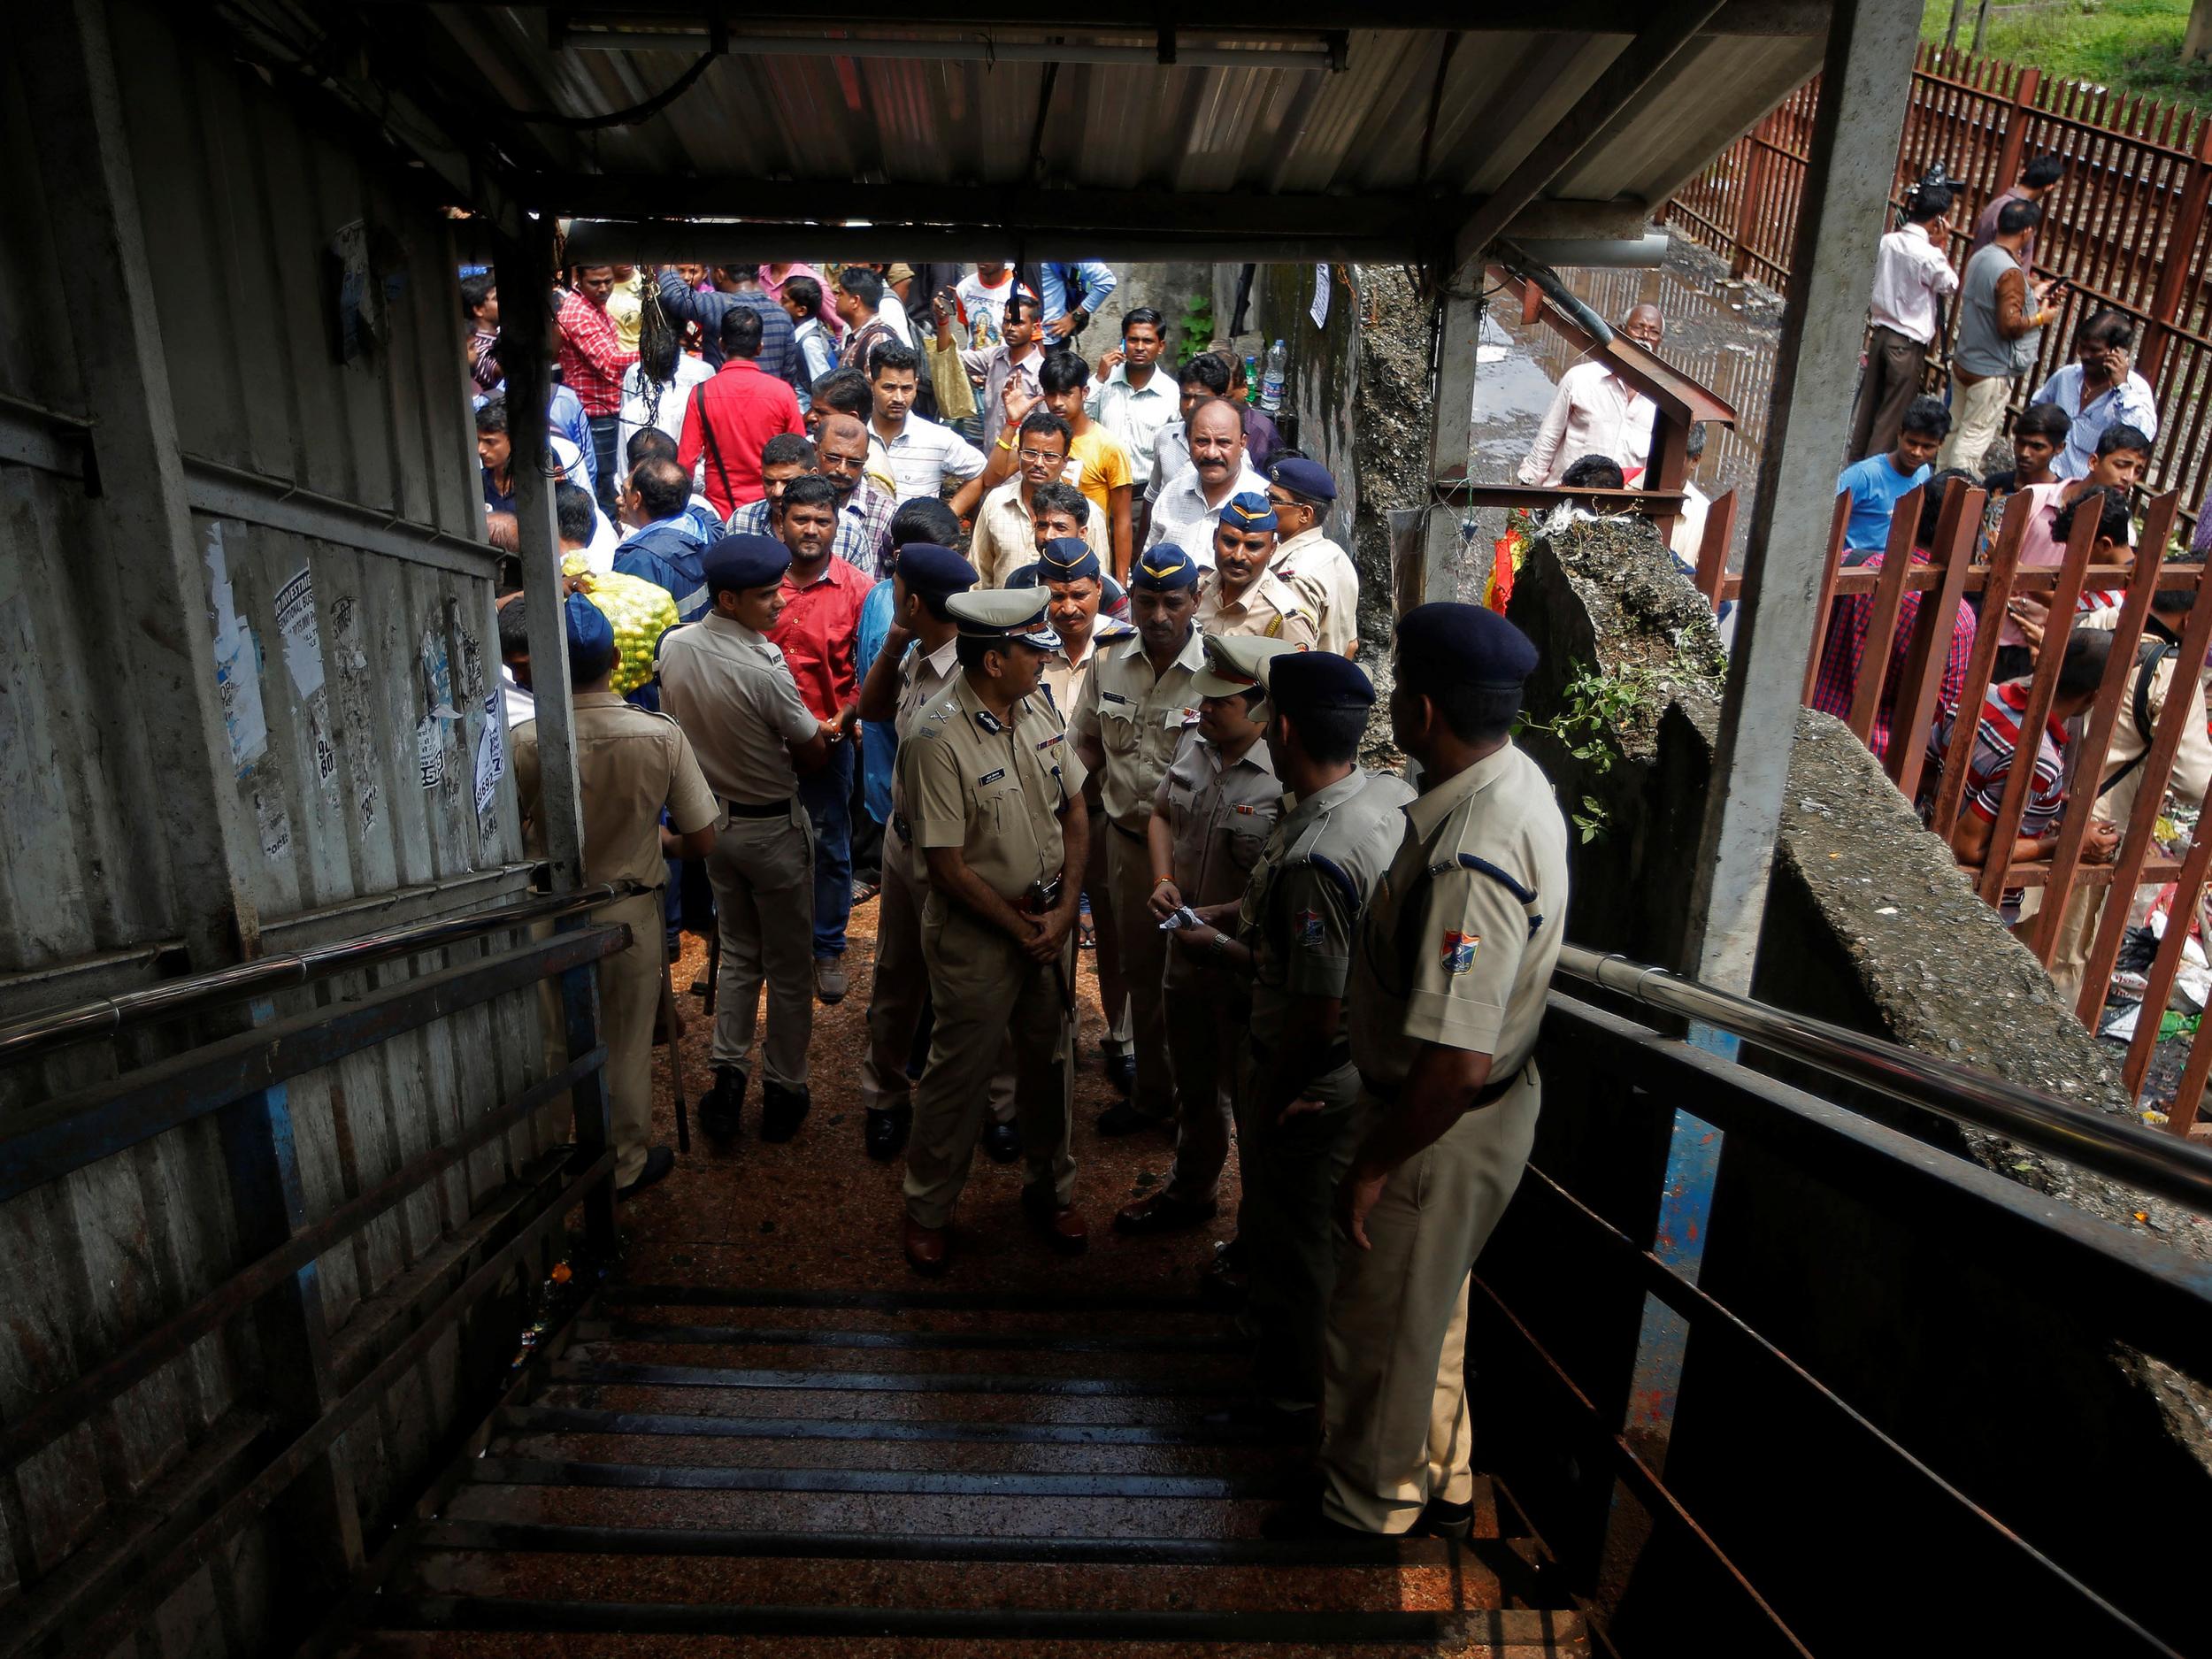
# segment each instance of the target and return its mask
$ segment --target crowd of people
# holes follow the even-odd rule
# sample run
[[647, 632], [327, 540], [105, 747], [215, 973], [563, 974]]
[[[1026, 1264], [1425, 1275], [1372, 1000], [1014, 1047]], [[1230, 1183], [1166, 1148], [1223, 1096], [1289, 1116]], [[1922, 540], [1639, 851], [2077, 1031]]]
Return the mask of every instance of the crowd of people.
[[[1270, 1524], [1282, 1534], [1467, 1532], [1473, 1492], [1462, 1371], [1469, 1271], [1527, 1158], [1540, 1094], [1532, 1053], [1567, 902], [1564, 826], [1548, 784], [1509, 737], [1536, 651], [1505, 619], [1476, 606], [1418, 606], [1395, 628], [1389, 723], [1422, 786], [1358, 764], [1378, 693], [1359, 663], [1357, 567], [1328, 532], [1338, 485], [1239, 392], [1232, 359], [1205, 352], [1171, 367], [1157, 312], [1124, 311], [1118, 349], [1087, 361], [1079, 341], [1116, 280], [1102, 265], [979, 266], [970, 273], [859, 266], [572, 271], [557, 301], [552, 458], [587, 879], [648, 888], [607, 911], [634, 940], [601, 970], [618, 1190], [627, 1198], [666, 1176], [674, 1155], [650, 1141], [650, 1040], [677, 926], [710, 927], [715, 946], [712, 1084], [697, 1113], [709, 1138], [741, 1136], [757, 1077], [757, 1136], [772, 1146], [810, 1133], [813, 1009], [847, 997], [846, 926], [856, 901], [877, 904], [856, 1157], [903, 1164], [904, 1220], [883, 1248], [924, 1276], [956, 1266], [956, 1219], [976, 1156], [1024, 1166], [1019, 1207], [1049, 1253], [1085, 1250], [1072, 1109], [1078, 1002], [1094, 996], [1115, 1100], [1089, 1130], [1172, 1141], [1167, 1180], [1112, 1217], [1124, 1235], [1197, 1233], [1220, 1214], [1232, 1144], [1240, 1161], [1233, 1243], [1193, 1259], [1208, 1294], [1248, 1309], [1256, 1418], [1317, 1432], [1322, 1494]], [[489, 534], [519, 547], [495, 288], [480, 277], [463, 286]], [[518, 786], [532, 833], [541, 800], [525, 597], [500, 601]], [[664, 609], [648, 665], [625, 664], [603, 584], [636, 584]]]

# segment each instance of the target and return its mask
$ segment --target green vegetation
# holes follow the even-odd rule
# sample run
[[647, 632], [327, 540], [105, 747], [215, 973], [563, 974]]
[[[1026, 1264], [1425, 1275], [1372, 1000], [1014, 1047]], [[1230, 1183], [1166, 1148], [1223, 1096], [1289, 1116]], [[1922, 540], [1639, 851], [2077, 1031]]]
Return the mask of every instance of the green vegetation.
[[[2049, 77], [2086, 81], [2117, 91], [2212, 110], [2212, 62], [2185, 63], [2181, 52], [2191, 0], [2023, 0], [1989, 5], [1981, 55], [2039, 67]], [[1921, 29], [1924, 40], [1940, 45], [1950, 25], [1953, 0], [1928, 0]], [[1978, 0], [1963, 0], [1956, 45], [1963, 51], [1971, 43]]]
[[[1565, 747], [1573, 759], [1585, 763], [1594, 776], [1604, 776], [1625, 753], [1620, 735], [1623, 729], [1652, 725], [1663, 707], [1668, 690], [1658, 676], [1647, 668], [1634, 666], [1611, 676], [1579, 662], [1562, 692], [1562, 710], [1552, 722], [1524, 718], [1517, 730], [1548, 733]], [[1604, 803], [1586, 794], [1578, 809], [1570, 803], [1567, 811], [1583, 843], [1604, 839], [1610, 828], [1609, 813]]]

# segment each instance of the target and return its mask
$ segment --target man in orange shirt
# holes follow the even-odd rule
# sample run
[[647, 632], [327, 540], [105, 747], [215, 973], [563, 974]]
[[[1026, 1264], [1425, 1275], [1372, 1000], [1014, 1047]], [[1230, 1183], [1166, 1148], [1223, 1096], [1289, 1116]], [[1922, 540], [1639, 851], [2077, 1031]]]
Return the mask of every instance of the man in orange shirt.
[[1131, 505], [1133, 473], [1129, 455], [1122, 444], [1088, 415], [1085, 403], [1090, 380], [1088, 365], [1075, 352], [1049, 352], [1038, 373], [1045, 407], [1067, 422], [1072, 434], [1067, 481], [1075, 483], [1103, 518], [1109, 536], [1116, 580], [1125, 580], [1132, 549]]

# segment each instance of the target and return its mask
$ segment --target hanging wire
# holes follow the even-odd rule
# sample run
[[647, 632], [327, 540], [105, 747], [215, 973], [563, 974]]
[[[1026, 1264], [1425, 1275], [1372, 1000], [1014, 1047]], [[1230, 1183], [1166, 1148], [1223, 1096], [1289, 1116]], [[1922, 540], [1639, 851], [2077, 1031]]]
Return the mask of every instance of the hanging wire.
[[720, 54], [718, 48], [710, 48], [663, 91], [629, 108], [595, 116], [572, 116], [550, 112], [501, 111], [507, 119], [530, 125], [554, 127], [571, 131], [598, 130], [641, 123], [662, 112], [695, 83]]

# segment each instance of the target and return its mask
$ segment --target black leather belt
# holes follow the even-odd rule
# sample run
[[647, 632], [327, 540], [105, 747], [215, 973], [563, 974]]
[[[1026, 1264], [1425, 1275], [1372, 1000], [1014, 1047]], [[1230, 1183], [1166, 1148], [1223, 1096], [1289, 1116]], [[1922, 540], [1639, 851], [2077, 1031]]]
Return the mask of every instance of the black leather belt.
[[792, 807], [792, 797], [786, 797], [780, 801], [764, 803], [748, 803], [725, 800], [723, 803], [730, 817], [754, 819], [768, 819], [788, 816]]
[[[1340, 1038], [1330, 1045], [1321, 1056], [1315, 1071], [1315, 1076], [1322, 1076], [1336, 1071], [1351, 1061], [1351, 1053], [1348, 1039]], [[1272, 1048], [1256, 1037], [1249, 1037], [1248, 1041], [1255, 1060], [1261, 1064], [1269, 1064], [1272, 1058]]]
[[1127, 827], [1119, 822], [1110, 818], [1109, 823], [1114, 830], [1132, 840], [1142, 843], [1148, 839], [1142, 833]]
[[[1525, 1068], [1523, 1065], [1503, 1078], [1494, 1079], [1479, 1091], [1467, 1110], [1477, 1110], [1496, 1102], [1513, 1088], [1519, 1079]], [[1383, 1083], [1362, 1072], [1361, 1077], [1362, 1086], [1365, 1090], [1387, 1104], [1395, 1104], [1402, 1091], [1402, 1083]]]

